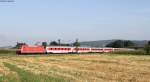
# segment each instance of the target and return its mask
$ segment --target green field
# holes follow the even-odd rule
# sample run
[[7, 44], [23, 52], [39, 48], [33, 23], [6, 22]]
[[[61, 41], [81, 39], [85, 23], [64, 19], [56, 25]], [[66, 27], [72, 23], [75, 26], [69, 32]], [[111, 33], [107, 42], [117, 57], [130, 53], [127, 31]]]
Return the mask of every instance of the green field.
[[40, 55], [37, 56], [33, 55], [23, 55], [25, 56], [12, 55], [10, 56], [4, 54], [0, 56], [0, 82], [150, 82], [150, 56], [142, 55], [138, 56], [134, 55], [120, 55], [110, 54], [84, 54], [80, 55], [74, 54], [67, 54], [69, 55], [62, 54], [56, 55], [58, 54]]

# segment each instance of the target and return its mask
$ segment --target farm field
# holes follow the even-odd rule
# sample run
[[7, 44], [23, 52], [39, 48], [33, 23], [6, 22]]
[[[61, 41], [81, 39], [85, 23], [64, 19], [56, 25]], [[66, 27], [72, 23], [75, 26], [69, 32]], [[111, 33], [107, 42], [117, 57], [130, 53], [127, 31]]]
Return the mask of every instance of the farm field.
[[101, 54], [84, 54], [80, 55], [74, 54], [67, 55], [63, 54], [58, 54], [60, 55], [55, 54], [53, 55], [49, 54], [49, 55], [25, 55], [21, 56], [15, 55], [8, 56], [10, 55], [3, 56], [5, 55], [0, 56], [0, 82], [150, 82], [150, 56], [146, 56], [146, 55], [143, 56], [129, 55]]

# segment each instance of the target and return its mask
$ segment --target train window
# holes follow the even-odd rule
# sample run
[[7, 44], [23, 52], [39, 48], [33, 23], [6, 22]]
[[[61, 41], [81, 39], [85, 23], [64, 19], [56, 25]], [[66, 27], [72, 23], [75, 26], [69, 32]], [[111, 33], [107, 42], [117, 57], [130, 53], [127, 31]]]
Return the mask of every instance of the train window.
[[101, 49], [99, 50], [104, 50], [102, 49]]
[[62, 50], [65, 50], [63, 47]]
[[75, 50], [80, 50], [80, 48], [75, 48]]
[[113, 50], [111, 49], [104, 49], [107, 50]]

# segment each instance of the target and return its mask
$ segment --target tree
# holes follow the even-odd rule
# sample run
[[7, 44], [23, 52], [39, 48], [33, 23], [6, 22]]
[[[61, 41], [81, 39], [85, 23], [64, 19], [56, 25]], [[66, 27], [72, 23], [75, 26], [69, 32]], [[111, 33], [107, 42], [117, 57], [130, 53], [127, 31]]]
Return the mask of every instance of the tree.
[[135, 45], [132, 41], [128, 40], [124, 41], [124, 47], [129, 48], [136, 46]]
[[105, 46], [107, 47], [120, 48], [129, 48], [134, 46], [134, 43], [132, 41], [126, 40], [117, 40], [115, 41], [110, 43]]
[[50, 45], [54, 46], [58, 46], [58, 43], [56, 41], [52, 41], [51, 43], [50, 41]]
[[47, 43], [48, 42], [42, 42], [42, 47], [43, 45], [46, 49]]
[[58, 44], [60, 47], [61, 43], [61, 39], [58, 39]]
[[145, 45], [144, 49], [147, 54], [149, 54], [150, 52], [150, 41], [147, 41], [149, 42]]
[[80, 42], [79, 44], [78, 39], [75, 40], [77, 41], [73, 43], [73, 47], [74, 45], [76, 48], [76, 53], [78, 53], [78, 47], [80, 47]]
[[122, 48], [123, 46], [123, 41], [119, 40], [117, 40], [115, 41], [110, 43], [105, 46], [107, 47], [111, 47], [118, 48]]
[[13, 48], [19, 48], [23, 45], [28, 45], [25, 43], [21, 43], [17, 42], [16, 46]]
[[73, 43], [73, 46], [78, 47], [80, 47], [80, 42], [79, 44], [78, 39], [75, 40], [77, 41]]
[[150, 41], [148, 41], [148, 45], [150, 45]]

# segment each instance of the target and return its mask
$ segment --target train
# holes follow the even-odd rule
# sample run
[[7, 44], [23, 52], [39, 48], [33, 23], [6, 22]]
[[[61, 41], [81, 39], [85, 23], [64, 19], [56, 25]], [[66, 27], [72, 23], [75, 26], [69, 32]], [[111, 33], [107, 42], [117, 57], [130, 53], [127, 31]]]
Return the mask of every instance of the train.
[[51, 54], [49, 53], [53, 54], [66, 53], [105, 53], [110, 52], [121, 51], [126, 50], [128, 49], [120, 48], [104, 48], [90, 47], [76, 47], [62, 46], [45, 46], [47, 47], [43, 46], [37, 46], [33, 45], [35, 46], [27, 45], [23, 45], [15, 51], [17, 52], [15, 53], [20, 54]]

